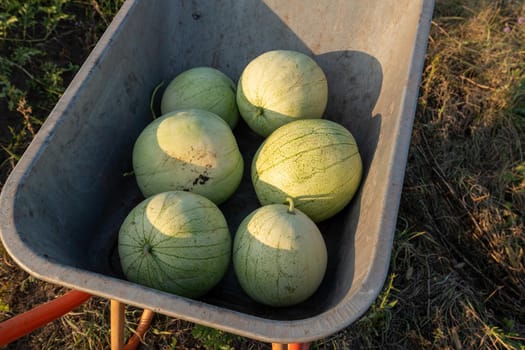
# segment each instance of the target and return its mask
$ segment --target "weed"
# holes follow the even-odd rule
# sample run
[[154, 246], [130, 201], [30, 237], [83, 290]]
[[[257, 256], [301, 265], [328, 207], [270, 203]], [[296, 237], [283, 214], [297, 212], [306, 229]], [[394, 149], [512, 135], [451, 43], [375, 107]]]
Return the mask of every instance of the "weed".
[[[96, 17], [112, 18], [122, 3], [122, 0], [109, 0], [98, 2], [94, 0], [87, 4], [62, 0], [36, 0], [26, 1], [11, 0], [0, 3], [0, 112], [4, 113], [0, 129], [0, 173], [8, 172], [16, 162], [63, 92], [67, 83], [78, 69], [81, 62], [85, 58], [107, 24], [96, 20]], [[77, 48], [72, 42], [81, 44], [84, 48]], [[17, 122], [18, 117], [22, 117], [22, 122]], [[22, 103], [24, 110], [19, 109]]]
[[365, 316], [359, 320], [358, 324], [361, 328], [372, 330], [374, 336], [380, 336], [376, 331], [380, 330], [384, 331], [388, 329], [392, 316], [392, 310], [398, 302], [392, 295], [392, 291], [395, 290], [393, 283], [396, 277], [396, 274], [390, 274], [386, 285], [381, 293], [374, 303], [373, 303]]
[[226, 332], [200, 325], [195, 325], [192, 331], [193, 337], [199, 341], [206, 349], [215, 350], [235, 350], [232, 346], [233, 342], [239, 338], [239, 337]]

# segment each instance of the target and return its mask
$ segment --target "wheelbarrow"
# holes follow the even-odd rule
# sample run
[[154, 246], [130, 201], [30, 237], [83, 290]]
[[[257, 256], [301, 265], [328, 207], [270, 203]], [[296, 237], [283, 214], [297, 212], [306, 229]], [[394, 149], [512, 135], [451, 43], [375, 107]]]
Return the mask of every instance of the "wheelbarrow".
[[[6, 250], [21, 267], [37, 278], [85, 293], [111, 299], [114, 305], [116, 334], [122, 325], [122, 305], [131, 305], [261, 341], [282, 344], [308, 343], [335, 333], [350, 325], [365, 313], [382, 289], [388, 269], [413, 122], [433, 7], [433, 0], [345, 0], [323, 1], [234, 0], [208, 1], [128, 0], [124, 4], [51, 113], [7, 180], [0, 197], [0, 235]], [[198, 66], [214, 66], [236, 81], [247, 63], [261, 53], [275, 49], [287, 49], [303, 52], [316, 60], [327, 76], [329, 92], [328, 104], [324, 117], [340, 123], [351, 131], [359, 145], [364, 167], [363, 181], [351, 203], [337, 216], [318, 224], [327, 244], [329, 255], [326, 276], [315, 294], [300, 305], [282, 308], [260, 306], [243, 293], [231, 267], [219, 285], [202, 298], [190, 299], [152, 289], [126, 280], [121, 270], [116, 246], [118, 230], [125, 216], [142, 198], [133, 177], [124, 175], [131, 170], [132, 147], [137, 136], [151, 120], [150, 101], [152, 92], [161, 81], [168, 81], [183, 70]], [[252, 189], [247, 168], [244, 179], [234, 196], [221, 206], [233, 233], [242, 219], [259, 205]], [[261, 140], [241, 122], [234, 130], [247, 167]]]

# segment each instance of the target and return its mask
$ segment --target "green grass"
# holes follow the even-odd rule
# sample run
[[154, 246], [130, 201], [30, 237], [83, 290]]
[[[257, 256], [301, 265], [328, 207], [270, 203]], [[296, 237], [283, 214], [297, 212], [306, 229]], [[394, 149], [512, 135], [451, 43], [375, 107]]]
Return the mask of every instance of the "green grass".
[[55, 104], [69, 82], [91, 50], [107, 25], [122, 3], [122, 0], [101, 1], [35, 0], [28, 1], [6, 0], [0, 3], [0, 113], [2, 120], [0, 131], [0, 164], [1, 184]]
[[[364, 316], [347, 329], [312, 344], [313, 349], [381, 348], [390, 349], [525, 349], [525, 147], [525, 4], [516, 0], [437, 0], [426, 59], [389, 273], [383, 291]], [[58, 99], [117, 11], [123, 1], [3, 0], [0, 4], [0, 187]], [[94, 298], [79, 309], [10, 345], [9, 349], [106, 349], [109, 342], [109, 308], [107, 299]], [[171, 349], [231, 348], [238, 349], [269, 349], [268, 345], [157, 314], [145, 340], [144, 348]], [[36, 280], [20, 270], [4, 250], [0, 249], [0, 321], [10, 317], [63, 293], [65, 289]], [[136, 326], [141, 310], [128, 307], [126, 313], [128, 337]]]

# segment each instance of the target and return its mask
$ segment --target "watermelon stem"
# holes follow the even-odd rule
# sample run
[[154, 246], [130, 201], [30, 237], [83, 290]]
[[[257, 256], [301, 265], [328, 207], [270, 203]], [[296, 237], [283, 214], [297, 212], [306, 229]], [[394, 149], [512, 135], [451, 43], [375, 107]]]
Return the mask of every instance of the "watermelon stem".
[[155, 98], [158, 91], [164, 84], [164, 81], [163, 81], [157, 85], [154, 89], [151, 96], [150, 101], [150, 110], [152, 114], [152, 119], [156, 119], [157, 117], [156, 113], [155, 112]]
[[295, 211], [293, 199], [289, 197], [286, 198], [286, 203], [287, 201], [289, 205], [288, 212], [290, 214], [295, 214]]
[[259, 117], [257, 116], [262, 116], [264, 113], [264, 108], [262, 107], [256, 107], [256, 116]]

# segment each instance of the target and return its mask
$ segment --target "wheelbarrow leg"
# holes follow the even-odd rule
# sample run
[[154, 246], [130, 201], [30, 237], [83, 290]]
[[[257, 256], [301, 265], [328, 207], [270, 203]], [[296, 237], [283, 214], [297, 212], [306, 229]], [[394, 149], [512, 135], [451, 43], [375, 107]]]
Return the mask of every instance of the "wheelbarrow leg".
[[91, 298], [91, 295], [81, 291], [71, 290], [62, 296], [34, 308], [0, 323], [0, 347], [2, 347], [62, 316]]
[[[110, 318], [111, 350], [123, 350], [125, 347], [124, 333], [125, 319], [125, 305], [116, 300], [111, 300], [110, 309]], [[309, 350], [309, 343], [294, 343], [288, 344], [272, 343], [272, 350]], [[144, 310], [148, 312], [148, 326], [151, 319], [153, 312], [149, 310]]]
[[309, 343], [292, 343], [288, 344], [272, 343], [272, 350], [308, 350], [309, 348]]
[[110, 309], [110, 326], [111, 346], [111, 350], [123, 350], [124, 346], [124, 337], [125, 315], [125, 304], [122, 303], [116, 300], [111, 300]]

